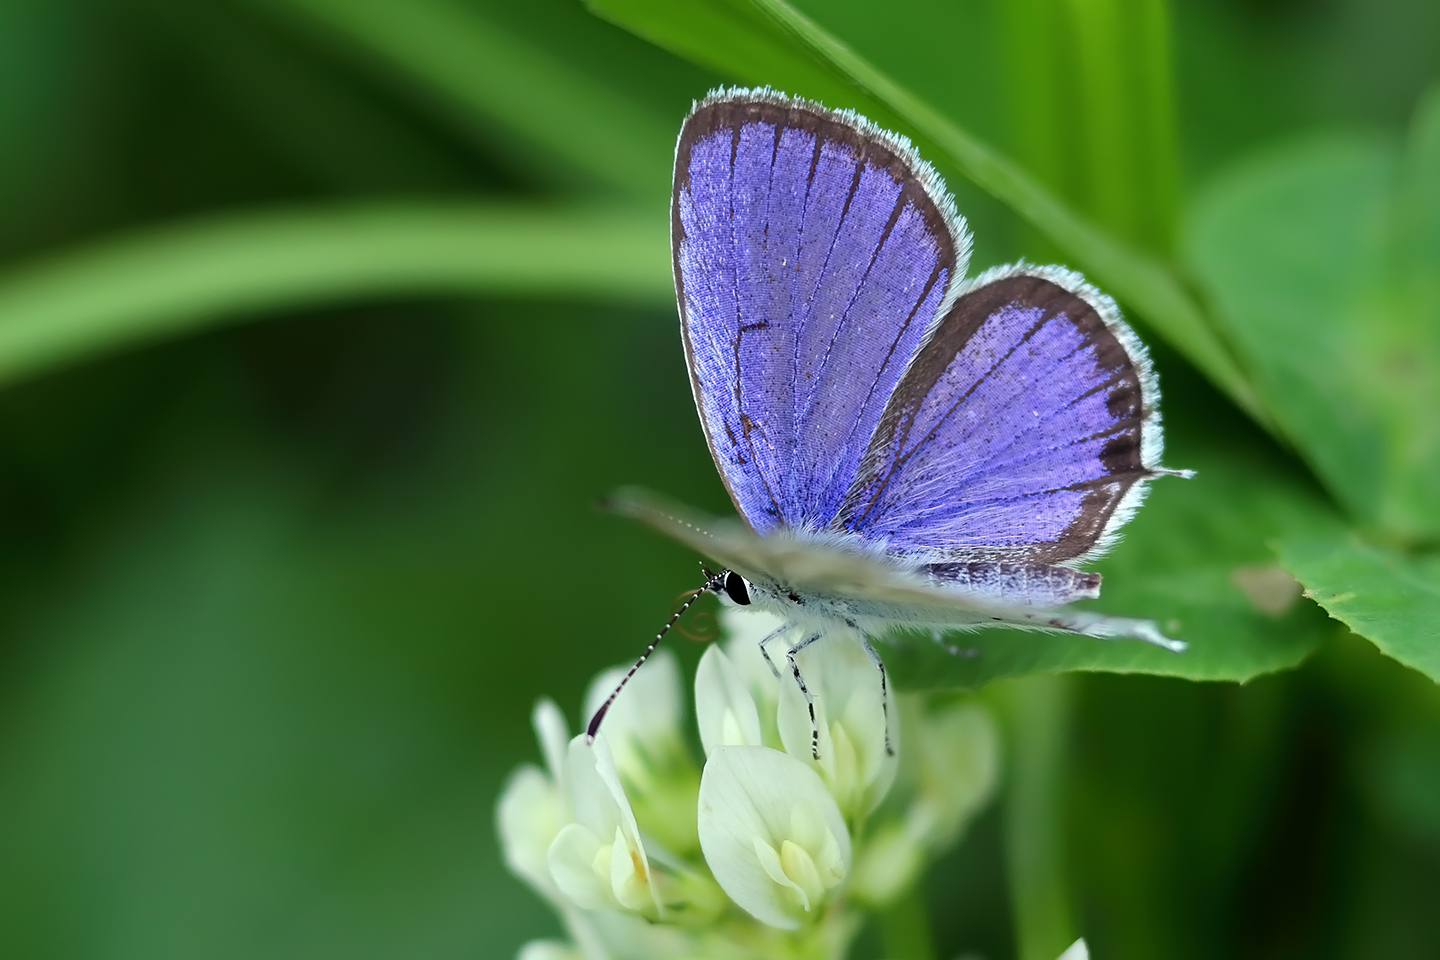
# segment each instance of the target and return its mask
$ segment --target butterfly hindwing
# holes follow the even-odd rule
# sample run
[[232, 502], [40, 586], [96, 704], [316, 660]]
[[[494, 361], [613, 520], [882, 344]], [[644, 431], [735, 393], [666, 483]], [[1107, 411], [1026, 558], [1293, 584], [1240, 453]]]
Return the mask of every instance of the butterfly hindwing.
[[835, 525], [886, 545], [894, 553], [928, 559], [1055, 565], [1084, 560], [1102, 552], [1137, 505], [1145, 480], [1157, 474], [1161, 440], [1155, 383], [1143, 348], [1122, 321], [1113, 303], [1066, 270], [1021, 266], [995, 269], [964, 287], [893, 393]]
[[889, 396], [963, 271], [970, 241], [935, 173], [900, 139], [854, 116], [762, 91], [727, 91], [699, 103], [684, 124], [677, 147], [672, 213], [672, 249], [684, 344], [700, 416], [719, 471], [741, 515], [757, 531], [829, 524], [850, 486]]

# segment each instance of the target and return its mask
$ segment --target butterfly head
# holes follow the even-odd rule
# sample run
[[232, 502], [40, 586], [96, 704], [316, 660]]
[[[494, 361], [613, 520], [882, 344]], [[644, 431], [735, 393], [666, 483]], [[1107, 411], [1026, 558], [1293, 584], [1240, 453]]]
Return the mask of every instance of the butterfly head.
[[702, 563], [702, 570], [705, 576], [705, 581], [702, 587], [695, 592], [696, 596], [707, 592], [727, 599], [738, 606], [748, 606], [752, 603], [750, 582], [731, 569], [711, 570]]

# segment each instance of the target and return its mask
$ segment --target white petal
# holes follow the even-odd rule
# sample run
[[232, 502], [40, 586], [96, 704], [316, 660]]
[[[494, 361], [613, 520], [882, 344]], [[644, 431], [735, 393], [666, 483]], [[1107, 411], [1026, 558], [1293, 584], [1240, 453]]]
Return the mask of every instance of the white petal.
[[496, 808], [497, 830], [505, 862], [512, 871], [542, 893], [553, 897], [555, 890], [547, 863], [549, 847], [567, 820], [564, 801], [555, 785], [536, 767], [527, 764], [516, 770], [505, 787]]
[[620, 821], [620, 810], [610, 786], [597, 770], [597, 746], [606, 742], [603, 735], [597, 737], [595, 745], [587, 744], [585, 735], [581, 734], [572, 739], [568, 746], [564, 767], [566, 791], [574, 820], [588, 829], [597, 836], [608, 837]]
[[695, 684], [696, 717], [703, 746], [707, 756], [719, 745], [761, 745], [761, 726], [755, 703], [743, 678], [722, 649], [712, 645], [703, 655], [696, 672]]
[[1088, 948], [1083, 938], [1078, 940], [1067, 949], [1057, 960], [1089, 960]]
[[608, 846], [584, 826], [571, 823], [561, 830], [548, 851], [548, 866], [555, 885], [559, 892], [576, 905], [586, 909], [598, 909], [614, 906], [607, 886], [597, 877], [595, 868], [597, 857], [607, 856]]
[[609, 791], [618, 813], [618, 826], [623, 832], [630, 846], [640, 858], [646, 876], [649, 869], [635, 816], [621, 784], [614, 759], [604, 736], [597, 736], [593, 748], [596, 772]]
[[583, 960], [582, 956], [573, 946], [558, 941], [548, 940], [534, 940], [523, 945], [517, 955], [516, 960]]
[[778, 885], [793, 892], [804, 911], [810, 910], [810, 901], [806, 896], [805, 892], [787, 873], [779, 853], [765, 840], [758, 836], [754, 838], [752, 846], [761, 867], [769, 878]]
[[609, 881], [612, 893], [618, 902], [627, 909], [638, 912], [646, 910], [655, 902], [651, 895], [648, 874], [648, 868], [641, 858], [639, 851], [632, 848], [618, 825], [613, 840], [609, 862]]
[[825, 821], [824, 814], [808, 798], [801, 798], [791, 807], [791, 839], [803, 846], [813, 858], [818, 878], [824, 889], [833, 888], [843, 880], [848, 866], [841, 856], [837, 840]]
[[583, 918], [593, 932], [592, 943], [585, 948], [586, 960], [669, 960], [673, 958], [694, 958], [707, 955], [697, 950], [687, 931], [672, 924], [649, 922], [642, 917], [613, 910], [584, 913]]
[[536, 703], [532, 713], [532, 723], [550, 774], [555, 781], [563, 786], [563, 776], [564, 760], [569, 738], [568, 727], [563, 714], [557, 705], [548, 698], [543, 698]]
[[[771, 614], [751, 608], [728, 607], [722, 607], [720, 615], [723, 633], [726, 637], [724, 648], [732, 663], [745, 681], [760, 708], [763, 718], [767, 707], [773, 712], [779, 692], [779, 682], [775, 673], [760, 651], [759, 642], [774, 633], [786, 622]], [[773, 657], [782, 657], [787, 639], [781, 638], [773, 641], [769, 648]]]
[[[795, 928], [803, 912], [787, 885], [774, 879], [757, 851], [756, 839], [762, 840], [773, 851], [779, 851], [785, 841], [813, 840], [816, 833], [827, 835], [834, 848], [807, 849], [812, 861], [818, 852], [828, 861], [827, 870], [842, 877], [848, 871], [851, 852], [849, 836], [839, 810], [817, 773], [805, 764], [769, 747], [721, 746], [712, 753], [703, 771], [699, 797], [698, 828], [702, 850], [715, 878], [732, 900], [763, 923], [786, 929]], [[806, 823], [803, 837], [794, 837], [796, 804], [808, 806], [802, 820], [814, 819], [820, 826], [819, 830]]]
[[802, 908], [808, 912], [813, 904], [818, 904], [825, 892], [826, 888], [813, 859], [805, 848], [791, 840], [787, 839], [781, 843], [780, 858], [785, 874], [803, 894]]

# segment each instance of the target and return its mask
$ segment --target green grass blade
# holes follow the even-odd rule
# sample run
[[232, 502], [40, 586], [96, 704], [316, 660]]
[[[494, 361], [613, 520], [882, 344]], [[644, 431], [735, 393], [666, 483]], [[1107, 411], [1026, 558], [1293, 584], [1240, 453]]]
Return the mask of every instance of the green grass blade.
[[511, 295], [621, 299], [663, 305], [673, 300], [665, 220], [624, 210], [447, 204], [376, 204], [280, 211], [224, 217], [144, 231], [57, 256], [0, 276], [0, 383], [135, 343], [158, 339], [282, 309], [384, 296]]
[[[1108, 228], [1148, 249], [1168, 251], [1173, 243], [1176, 159], [1173, 82], [1171, 70], [1168, 4], [1163, 0], [1065, 0], [1065, 19], [1072, 27], [1079, 117], [1069, 132], [1080, 145], [1079, 155], [1068, 159], [1083, 169], [1082, 207]], [[1057, 149], [1055, 156], [1062, 159], [1078, 151]], [[1051, 55], [1057, 59], [1067, 51], [1052, 50]]]
[[1165, 252], [1173, 250], [1178, 216], [1179, 186], [1179, 143], [1169, 4], [1163, 0], [1137, 0], [1131, 47], [1135, 52], [1138, 80], [1132, 88], [1136, 99], [1135, 110], [1141, 126], [1138, 145], [1142, 183], [1142, 203], [1146, 208], [1141, 215], [1141, 230]]
[[1067, 147], [1068, 123], [1073, 118], [1064, 97], [1071, 86], [1062, 53], [1068, 41], [1059, 0], [1010, 0], [997, 8], [1000, 41], [1004, 49], [1003, 65], [1010, 120], [1012, 149], [1021, 163], [1049, 189], [1059, 195], [1074, 195], [1077, 181]]
[[502, 126], [584, 176], [630, 195], [661, 196], [668, 187], [675, 131], [633, 103], [563, 61], [486, 19], [478, 10], [447, 0], [254, 0], [268, 9], [301, 17], [373, 55], [456, 106]]
[[596, 12], [678, 53], [752, 83], [770, 83], [841, 106], [856, 106], [880, 123], [895, 123], [967, 177], [1034, 225], [1098, 283], [1138, 312], [1152, 329], [1182, 353], [1253, 417], [1268, 426], [1270, 419], [1244, 375], [1191, 296], [1164, 262], [1135, 250], [1082, 218], [1020, 167], [973, 136], [781, 0], [686, 0], [661, 4], [652, 0], [589, 0]]

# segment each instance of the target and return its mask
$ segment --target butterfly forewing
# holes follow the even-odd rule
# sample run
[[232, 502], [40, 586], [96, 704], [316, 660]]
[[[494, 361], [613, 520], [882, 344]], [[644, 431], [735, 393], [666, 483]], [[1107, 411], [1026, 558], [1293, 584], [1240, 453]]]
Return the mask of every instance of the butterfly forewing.
[[758, 533], [783, 526], [826, 525], [835, 516], [892, 392], [963, 269], [969, 239], [933, 173], [903, 141], [853, 117], [758, 91], [734, 91], [709, 98], [694, 110], [683, 127], [677, 148], [672, 215], [672, 244], [682, 332], [699, 413], [716, 463], [739, 512]]
[[1104, 548], [1136, 503], [1142, 482], [1155, 474], [1161, 439], [1147, 357], [1110, 302], [1074, 275], [1050, 267], [995, 270], [962, 292], [911, 365], [887, 406], [836, 525], [882, 542], [895, 553], [934, 557], [947, 554], [967, 559], [1057, 564], [1088, 558]]

